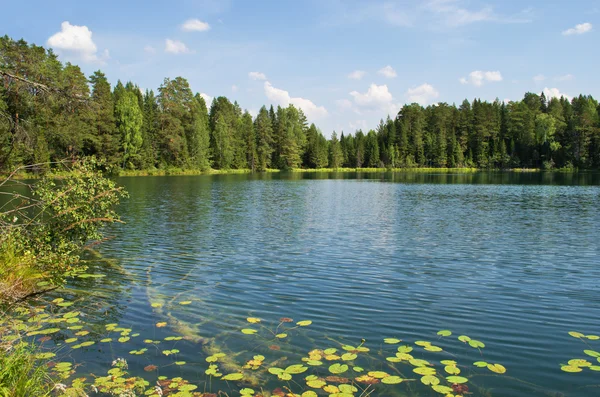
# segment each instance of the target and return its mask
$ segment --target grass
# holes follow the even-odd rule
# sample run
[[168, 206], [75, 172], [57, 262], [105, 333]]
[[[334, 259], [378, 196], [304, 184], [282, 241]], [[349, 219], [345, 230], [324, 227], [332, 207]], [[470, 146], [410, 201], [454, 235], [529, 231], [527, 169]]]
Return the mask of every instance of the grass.
[[21, 342], [0, 346], [0, 397], [49, 396], [51, 391], [50, 388], [53, 383], [48, 373], [47, 367], [43, 365], [35, 358], [35, 348], [27, 343]]

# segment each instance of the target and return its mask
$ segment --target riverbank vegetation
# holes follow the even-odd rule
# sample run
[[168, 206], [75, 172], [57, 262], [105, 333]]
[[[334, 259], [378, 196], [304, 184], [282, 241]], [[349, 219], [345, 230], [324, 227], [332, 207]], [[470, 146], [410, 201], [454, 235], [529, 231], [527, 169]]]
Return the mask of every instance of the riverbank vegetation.
[[[69, 63], [62, 65], [52, 50], [6, 37], [0, 38], [0, 73], [4, 83], [0, 87], [0, 172], [7, 172], [23, 164], [46, 164], [68, 157], [95, 155], [105, 160], [106, 170], [113, 173], [182, 174], [214, 169], [223, 172], [231, 170], [375, 168], [516, 168], [567, 169], [600, 167], [600, 125], [598, 101], [590, 96], [581, 95], [570, 100], [566, 98], [546, 98], [544, 94], [526, 93], [522, 100], [506, 103], [499, 101], [465, 100], [459, 106], [441, 103], [424, 107], [418, 104], [405, 104], [397, 115], [389, 116], [370, 131], [332, 132], [330, 140], [313, 124], [309, 123], [303, 111], [291, 105], [286, 108], [262, 107], [255, 116], [225, 97], [217, 97], [209, 105], [199, 93], [194, 94], [184, 77], [166, 78], [156, 92], [149, 90], [142, 92], [134, 82], [118, 82], [113, 88], [101, 70], [86, 78], [78, 66]], [[41, 165], [30, 170], [43, 173], [49, 166]]]

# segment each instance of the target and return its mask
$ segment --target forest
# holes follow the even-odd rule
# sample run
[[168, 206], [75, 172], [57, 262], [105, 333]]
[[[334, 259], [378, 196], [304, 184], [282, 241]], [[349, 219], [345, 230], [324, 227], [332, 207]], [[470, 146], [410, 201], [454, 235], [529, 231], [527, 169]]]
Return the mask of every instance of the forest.
[[0, 172], [6, 172], [25, 164], [41, 164], [33, 170], [44, 171], [55, 161], [92, 155], [104, 160], [110, 171], [167, 169], [218, 170], [246, 169], [251, 170], [315, 168], [368, 168], [464, 167], [504, 169], [510, 168], [587, 169], [600, 167], [600, 106], [592, 96], [581, 95], [574, 98], [547, 98], [544, 94], [526, 93], [522, 100], [505, 103], [501, 101], [464, 100], [459, 106], [440, 103], [424, 107], [416, 103], [404, 105], [397, 114], [384, 119], [372, 130], [338, 134], [333, 131], [329, 140], [318, 127], [309, 123], [302, 110], [291, 105], [286, 108], [263, 106], [255, 117], [238, 104], [221, 95], [208, 105], [199, 93], [194, 94], [184, 77], [166, 78], [157, 90], [142, 91], [134, 82], [119, 82], [113, 87], [100, 70], [87, 77], [76, 64], [61, 63], [53, 50], [4, 36], [0, 40], [0, 75], [3, 79], [0, 89]]

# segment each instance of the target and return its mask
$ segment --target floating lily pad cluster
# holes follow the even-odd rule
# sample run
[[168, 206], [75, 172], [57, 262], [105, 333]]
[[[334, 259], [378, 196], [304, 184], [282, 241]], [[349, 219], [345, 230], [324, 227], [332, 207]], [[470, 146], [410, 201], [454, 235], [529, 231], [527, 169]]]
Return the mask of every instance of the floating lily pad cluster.
[[[408, 342], [396, 337], [388, 337], [379, 342], [361, 340], [358, 344], [336, 342], [322, 348], [312, 348], [305, 356], [288, 359], [278, 345], [288, 343], [304, 328], [313, 325], [311, 320], [296, 321], [284, 317], [271, 326], [265, 325], [259, 317], [247, 317], [245, 326], [239, 328], [235, 338], [247, 338], [265, 351], [235, 352], [224, 352], [216, 348], [201, 361], [189, 364], [178, 357], [177, 343], [184, 339], [171, 324], [176, 321], [162, 321], [155, 323], [157, 328], [165, 328], [167, 335], [158, 340], [153, 330], [143, 341], [145, 347], [129, 350], [119, 348], [140, 335], [131, 328], [114, 323], [105, 325], [102, 331], [88, 329], [80, 312], [74, 310], [66, 312], [65, 300], [60, 298], [52, 301], [53, 315], [42, 308], [29, 309], [12, 318], [10, 325], [11, 332], [0, 332], [3, 339], [26, 337], [32, 339], [39, 337], [54, 341], [55, 350], [40, 350], [35, 357], [41, 361], [47, 361], [52, 373], [60, 379], [70, 382], [61, 397], [70, 397], [96, 390], [107, 395], [135, 395], [180, 397], [213, 396], [205, 389], [214, 387], [226, 389], [230, 397], [232, 389], [239, 390], [239, 395], [247, 397], [264, 397], [263, 387], [280, 381], [280, 386], [268, 394], [286, 397], [316, 397], [326, 395], [333, 397], [358, 397], [368, 390], [372, 394], [374, 388], [402, 387], [406, 383], [419, 384], [445, 396], [461, 396], [469, 391], [470, 376], [480, 369], [503, 375], [507, 370], [502, 364], [478, 361], [470, 365], [461, 365], [457, 361], [446, 359], [449, 354], [446, 350], [452, 341], [480, 351], [486, 347], [484, 343], [465, 335], [453, 339], [451, 330], [439, 331], [433, 341], [420, 340]], [[110, 350], [121, 350], [132, 355], [146, 355], [148, 360], [158, 356], [168, 357], [171, 366], [195, 365], [206, 378], [193, 382], [184, 379], [160, 376], [161, 367], [150, 362], [144, 367], [149, 379], [129, 375], [125, 359], [117, 359], [104, 377], [78, 377], [77, 364], [64, 361], [56, 363], [50, 361], [60, 354], [69, 355], [63, 348], [80, 349], [104, 343], [115, 343]], [[576, 371], [585, 368], [596, 370], [589, 360], [573, 359], [566, 366]], [[586, 349], [587, 356], [600, 361], [600, 353]], [[184, 305], [193, 304], [193, 300], [174, 303]], [[581, 333], [572, 336], [592, 340]], [[154, 308], [162, 307], [162, 303], [151, 303]], [[6, 326], [6, 322], [0, 322], [0, 331]], [[268, 350], [274, 357], [266, 358]], [[198, 391], [203, 383], [205, 392]], [[385, 360], [378, 359], [382, 353]]]
[[[590, 349], [586, 349], [582, 352], [588, 357], [584, 358], [575, 358], [570, 360], [565, 364], [561, 364], [561, 370], [570, 373], [578, 373], [587, 370], [600, 372], [600, 352], [594, 350]], [[574, 331], [570, 331], [569, 335], [584, 342], [589, 347], [587, 341], [596, 341], [600, 340], [600, 336], [594, 335], [586, 335], [582, 333]]]

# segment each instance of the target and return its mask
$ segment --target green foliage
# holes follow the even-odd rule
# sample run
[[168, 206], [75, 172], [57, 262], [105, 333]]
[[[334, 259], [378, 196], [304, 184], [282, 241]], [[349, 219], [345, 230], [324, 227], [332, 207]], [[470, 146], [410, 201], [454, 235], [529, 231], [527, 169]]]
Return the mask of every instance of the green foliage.
[[29, 194], [14, 194], [7, 209], [0, 214], [0, 243], [3, 261], [0, 267], [0, 279], [18, 274], [17, 269], [31, 273], [37, 273], [38, 277], [45, 278], [56, 284], [62, 283], [66, 277], [82, 271], [84, 267], [79, 264], [79, 255], [86, 242], [101, 240], [102, 236], [101, 228], [104, 224], [120, 221], [113, 208], [125, 194], [113, 181], [103, 177], [98, 170], [99, 165], [94, 158], [71, 163], [67, 177], [57, 180], [46, 177], [28, 186]]

